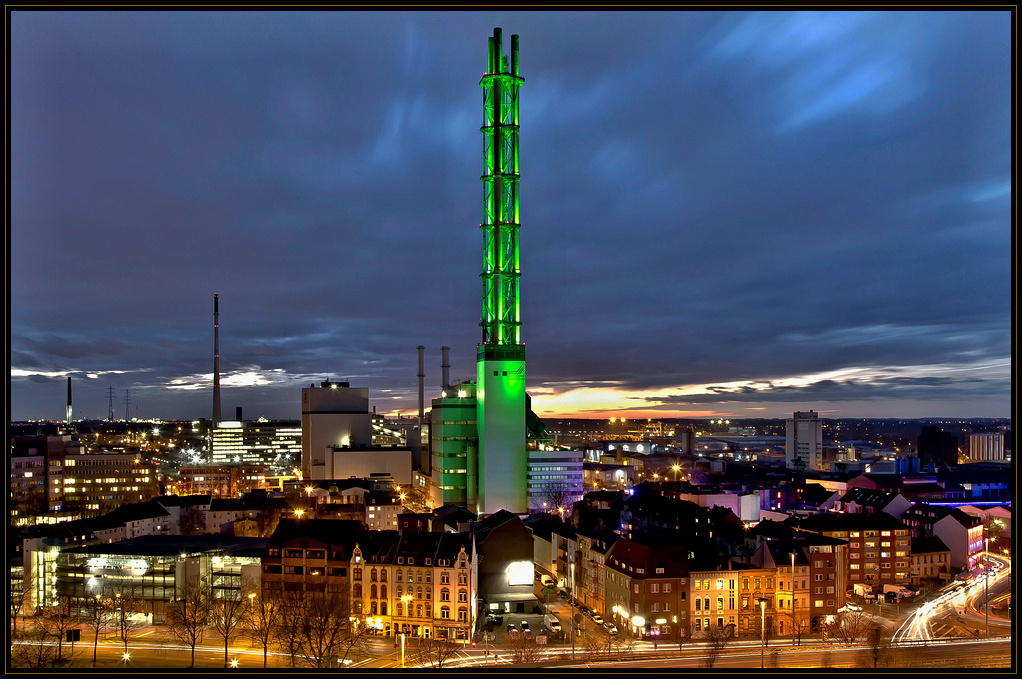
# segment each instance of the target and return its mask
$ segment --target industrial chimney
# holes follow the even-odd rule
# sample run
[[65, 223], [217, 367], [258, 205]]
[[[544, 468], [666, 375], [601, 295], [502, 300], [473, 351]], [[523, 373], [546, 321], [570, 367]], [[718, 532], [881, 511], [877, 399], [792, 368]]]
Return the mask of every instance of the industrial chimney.
[[66, 421], [67, 426], [71, 426], [71, 375], [67, 375], [67, 423]]
[[212, 428], [216, 428], [220, 423], [221, 419], [220, 388], [219, 354], [218, 341], [218, 295], [214, 294], [214, 375], [213, 398]]
[[422, 344], [417, 347], [418, 353], [418, 427], [421, 429], [423, 423], [424, 415], [424, 350], [425, 348]]
[[441, 387], [445, 390], [450, 386], [449, 377], [449, 370], [450, 366], [449, 359], [449, 355], [450, 347], [446, 346], [442, 346], [441, 350], [442, 352], [442, 382]]

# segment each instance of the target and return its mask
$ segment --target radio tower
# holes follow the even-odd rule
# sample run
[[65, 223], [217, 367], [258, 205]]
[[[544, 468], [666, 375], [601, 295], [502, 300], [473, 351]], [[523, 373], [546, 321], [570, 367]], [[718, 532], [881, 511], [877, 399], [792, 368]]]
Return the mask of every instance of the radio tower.
[[130, 422], [130, 389], [125, 389], [124, 399], [125, 409], [125, 422]]
[[482, 516], [504, 509], [516, 513], [528, 513], [526, 430], [525, 349], [520, 339], [519, 283], [519, 116], [518, 93], [524, 79], [519, 76], [518, 35], [511, 35], [510, 57], [502, 55], [502, 30], [496, 27], [489, 44], [487, 69], [479, 84], [483, 91], [483, 150], [484, 222], [480, 226], [484, 236], [484, 259], [481, 326], [482, 342], [477, 348], [477, 424], [479, 436], [477, 513]]
[[108, 405], [109, 421], [114, 421], [114, 409], [113, 404], [114, 390], [111, 384], [108, 384], [107, 395], [108, 393]]

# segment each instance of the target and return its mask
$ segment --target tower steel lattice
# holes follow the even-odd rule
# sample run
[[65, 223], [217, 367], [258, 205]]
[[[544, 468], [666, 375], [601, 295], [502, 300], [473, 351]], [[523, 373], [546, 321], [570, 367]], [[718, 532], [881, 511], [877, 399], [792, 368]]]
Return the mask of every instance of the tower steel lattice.
[[511, 35], [510, 59], [502, 54], [501, 28], [495, 28], [489, 43], [487, 69], [479, 84], [483, 89], [483, 150], [484, 222], [480, 225], [484, 239], [484, 260], [481, 328], [483, 341], [477, 348], [476, 424], [479, 437], [478, 450], [467, 458], [468, 475], [477, 479], [475, 496], [469, 491], [468, 502], [475, 502], [475, 512], [482, 517], [503, 510], [519, 513], [528, 513], [526, 426], [526, 372], [525, 349], [520, 336], [521, 327], [519, 301], [520, 264], [519, 257], [519, 89], [525, 80], [518, 75], [518, 35]]
[[520, 271], [518, 232], [520, 227], [518, 187], [519, 181], [519, 119], [518, 92], [524, 80], [518, 73], [518, 35], [512, 35], [510, 58], [502, 55], [501, 28], [495, 28], [493, 37], [489, 39], [489, 54], [487, 71], [479, 83], [484, 92], [483, 140], [484, 173], [480, 178], [484, 185], [485, 222], [480, 225], [484, 238], [484, 259], [481, 326], [483, 345], [520, 345], [519, 279]]

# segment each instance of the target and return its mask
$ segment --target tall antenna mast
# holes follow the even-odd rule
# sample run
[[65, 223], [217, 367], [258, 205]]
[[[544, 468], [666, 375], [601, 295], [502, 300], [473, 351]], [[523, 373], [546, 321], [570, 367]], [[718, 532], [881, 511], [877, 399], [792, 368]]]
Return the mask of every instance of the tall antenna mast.
[[109, 421], [114, 421], [114, 409], [113, 405], [114, 391], [112, 384], [108, 384], [107, 392], [108, 396], [108, 409]]
[[212, 427], [217, 427], [221, 421], [220, 386], [219, 354], [218, 341], [218, 295], [214, 294], [214, 373]]
[[130, 389], [125, 389], [124, 399], [125, 409], [125, 420], [126, 422], [130, 421]]

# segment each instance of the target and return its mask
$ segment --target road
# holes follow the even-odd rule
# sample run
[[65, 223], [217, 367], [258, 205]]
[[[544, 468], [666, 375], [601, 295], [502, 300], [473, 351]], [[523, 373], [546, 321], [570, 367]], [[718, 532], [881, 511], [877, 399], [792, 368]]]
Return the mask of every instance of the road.
[[[961, 631], [966, 634], [986, 634], [987, 618], [985, 604], [988, 594], [991, 602], [1011, 593], [1011, 576], [1010, 561], [992, 553], [987, 555], [991, 566], [989, 580], [981, 568], [974, 572], [970, 580], [952, 583], [936, 597], [923, 603], [906, 618], [894, 634], [897, 641], [919, 640], [932, 640], [940, 636], [952, 636]], [[1011, 633], [1011, 622], [1000, 619], [995, 613], [988, 619], [991, 634]]]

